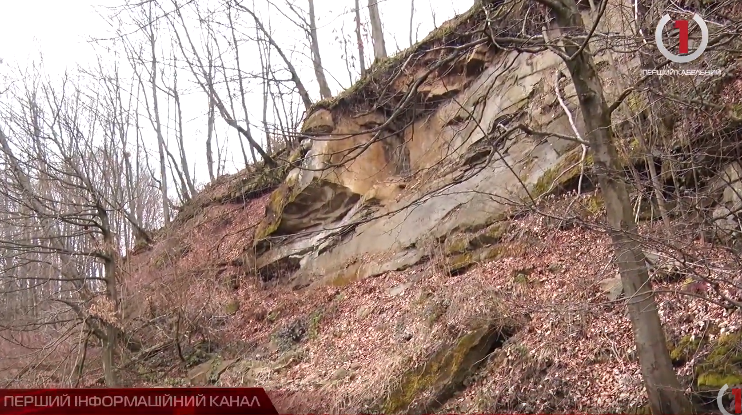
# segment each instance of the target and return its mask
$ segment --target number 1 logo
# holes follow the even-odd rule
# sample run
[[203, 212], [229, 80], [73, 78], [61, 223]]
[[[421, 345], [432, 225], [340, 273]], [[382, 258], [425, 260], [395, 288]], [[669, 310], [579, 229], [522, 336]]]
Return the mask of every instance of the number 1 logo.
[[702, 55], [708, 45], [709, 35], [708, 28], [703, 19], [697, 14], [694, 15], [692, 20], [699, 26], [702, 36], [700, 44], [694, 53], [689, 54], [689, 20], [678, 20], [674, 21], [674, 26], [679, 32], [679, 55], [674, 54], [667, 49], [663, 41], [663, 29], [671, 20], [670, 16], [666, 14], [662, 18], [656, 27], [655, 38], [657, 47], [663, 56], [672, 62], [681, 63], [688, 63], [696, 59]]
[[[734, 398], [734, 414], [742, 414], [742, 389], [738, 388], [732, 388], [731, 392]], [[729, 386], [725, 384], [718, 393], [717, 398], [717, 402], [719, 409], [723, 415], [734, 415], [727, 411], [723, 404], [723, 398]]]
[[677, 20], [674, 22], [674, 26], [679, 32], [679, 54], [688, 54], [689, 32], [689, 20]]

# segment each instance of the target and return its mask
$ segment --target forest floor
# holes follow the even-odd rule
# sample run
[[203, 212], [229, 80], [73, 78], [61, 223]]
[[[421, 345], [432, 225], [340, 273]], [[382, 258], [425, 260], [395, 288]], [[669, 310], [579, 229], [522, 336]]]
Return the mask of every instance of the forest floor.
[[[421, 367], [432, 354], [482, 322], [496, 320], [513, 329], [506, 343], [489, 355], [481, 368], [466, 379], [465, 387], [440, 407], [442, 412], [479, 412], [624, 411], [647, 403], [624, 297], [611, 300], [602, 285], [617, 275], [610, 241], [603, 231], [580, 225], [561, 230], [535, 212], [514, 220], [505, 237], [509, 253], [497, 260], [481, 263], [456, 276], [448, 272], [443, 259], [433, 254], [430, 261], [406, 270], [357, 281], [295, 290], [285, 282], [264, 283], [241, 267], [229, 265], [252, 243], [248, 233], [262, 214], [267, 195], [244, 203], [207, 207], [177, 231], [180, 246], [191, 247], [164, 270], [181, 282], [180, 303], [173, 303], [172, 296], [158, 308], [180, 307], [202, 326], [202, 335], [218, 346], [208, 355], [237, 360], [217, 376], [219, 386], [262, 386], [284, 397], [284, 411], [359, 412], [398, 389], [400, 380], [411, 368]], [[742, 323], [739, 313], [732, 313], [687, 291], [688, 279], [672, 275], [653, 280], [660, 315], [664, 323], [670, 351], [681, 343], [703, 338], [710, 343], [725, 333], [738, 331]], [[711, 349], [697, 342], [697, 348], [675, 359], [677, 372], [689, 392], [694, 389], [694, 368]], [[134, 260], [140, 264], [137, 275], [150, 274], [166, 250], [160, 243]], [[188, 379], [188, 371], [204, 358], [181, 365], [166, 377]], [[661, 234], [659, 226], [643, 225], [643, 235]], [[166, 286], [172, 291], [173, 283], [161, 278], [151, 294]], [[153, 377], [150, 384], [162, 384], [164, 379]], [[711, 248], [695, 241], [698, 251]], [[224, 279], [238, 281], [235, 285], [223, 284]], [[601, 214], [590, 220], [601, 222]]]

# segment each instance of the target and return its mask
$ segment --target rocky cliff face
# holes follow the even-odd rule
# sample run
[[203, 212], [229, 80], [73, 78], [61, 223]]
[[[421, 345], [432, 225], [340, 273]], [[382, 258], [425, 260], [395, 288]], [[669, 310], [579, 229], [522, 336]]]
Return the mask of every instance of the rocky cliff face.
[[[333, 101], [318, 104], [307, 116], [303, 128], [309, 150], [301, 163], [272, 196], [267, 213], [256, 234], [257, 268], [266, 279], [291, 274], [300, 285], [322, 280], [365, 278], [392, 270], [400, 270], [424, 259], [431, 243], [440, 243], [454, 234], [481, 231], [506, 216], [512, 208], [546, 192], [556, 182], [557, 187], [575, 178], [582, 150], [578, 142], [561, 138], [585, 135], [570, 82], [557, 76], [565, 67], [559, 56], [549, 51], [530, 53], [501, 50], [491, 44], [483, 33], [474, 29], [484, 20], [482, 8], [477, 6], [405, 53], [382, 63], [356, 86]], [[638, 77], [637, 61], [604, 53], [597, 59], [611, 100]], [[504, 133], [520, 123], [545, 134]], [[570, 113], [560, 105], [556, 92], [557, 83]], [[609, 13], [602, 29], [609, 31], [612, 20]], [[568, 117], [573, 116], [577, 134]], [[619, 63], [622, 76], [616, 76]]]
[[[514, 2], [505, 21], [494, 2], [479, 2], [471, 11], [451, 21], [410, 50], [377, 64], [359, 83], [331, 101], [320, 102], [307, 114], [302, 130], [303, 142], [276, 171], [252, 168], [212, 184], [181, 212], [172, 228], [163, 231], [156, 244], [135, 255], [126, 288], [147, 301], [129, 301], [128, 315], [153, 319], [169, 309], [174, 333], [158, 327], [163, 343], [184, 334], [209, 339], [209, 349], [185, 350], [187, 373], [176, 382], [266, 387], [286, 413], [625, 412], [645, 403], [643, 386], [609, 240], [601, 230], [604, 211], [599, 193], [591, 184], [591, 162], [576, 139], [586, 134], [568, 76], [559, 57], [546, 50], [521, 53], [499, 47], [488, 37], [540, 36], [549, 16], [530, 2]], [[616, 140], [635, 195], [642, 233], [656, 249], [668, 236], [656, 223], [656, 204], [647, 203], [647, 164], [655, 162], [678, 209], [671, 208], [679, 246], [717, 268], [741, 275], [733, 251], [696, 240], [697, 229], [684, 234], [687, 224], [715, 223], [728, 240], [738, 236], [740, 130], [742, 77], [734, 59], [716, 61], [723, 63], [729, 75], [712, 82], [676, 80], [669, 92], [693, 91], [722, 110], [681, 109], [669, 125], [660, 157], [640, 147], [644, 133], [660, 127], [645, 95], [634, 93], [614, 115]], [[671, 254], [653, 256], [652, 276], [674, 363], [683, 383], [693, 390], [707, 390], [742, 378], [740, 359], [742, 318], [692, 295]], [[636, 55], [609, 52], [596, 40], [597, 60], [609, 102], [640, 78]], [[627, 27], [622, 0], [611, 0], [597, 31], [616, 34]], [[583, 162], [582, 195], [551, 196], [578, 188]], [[156, 274], [156, 286], [136, 283]], [[560, 33], [546, 31], [546, 37], [556, 39]]]

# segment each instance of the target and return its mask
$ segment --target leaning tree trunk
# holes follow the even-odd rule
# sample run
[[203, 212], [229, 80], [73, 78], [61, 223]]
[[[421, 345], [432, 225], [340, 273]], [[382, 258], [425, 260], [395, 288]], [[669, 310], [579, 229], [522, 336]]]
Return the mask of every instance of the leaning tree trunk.
[[166, 159], [166, 145], [162, 130], [162, 125], [160, 117], [157, 90], [157, 69], [156, 40], [152, 21], [149, 22], [149, 36], [151, 55], [152, 59], [151, 66], [151, 85], [152, 89], [154, 118], [153, 122], [155, 126], [158, 145], [159, 162], [160, 172], [160, 188], [162, 200], [162, 207], [164, 222], [165, 226], [170, 223], [170, 207], [168, 193], [168, 185]]
[[361, 25], [360, 4], [360, 0], [355, 0], [355, 30], [359, 55], [359, 60], [361, 76], [364, 76], [366, 72], [365, 61], [364, 47], [363, 40], [361, 32]]
[[[611, 111], [606, 102], [601, 83], [589, 47], [580, 50], [580, 42], [565, 41], [564, 51], [570, 58], [565, 61], [575, 87], [588, 136], [590, 148], [593, 153], [594, 166], [605, 202], [610, 233], [625, 294], [628, 299], [628, 309], [633, 328], [638, 357], [653, 414], [686, 414], [694, 411], [682, 388], [673, 369], [667, 348], [665, 337], [651, 285], [641, 245], [637, 237], [637, 227], [633, 217], [627, 187], [622, 177], [617, 150], [614, 144], [611, 126]], [[584, 23], [574, 0], [536, 0], [554, 10], [558, 27], [586, 32]]]
[[309, 0], [310, 38], [310, 42], [314, 72], [320, 88], [320, 94], [322, 99], [328, 99], [332, 97], [332, 94], [326, 79], [321, 59], [314, 8], [314, 0]]
[[378, 6], [378, 0], [368, 0], [368, 6], [372, 31], [372, 36], [374, 52], [374, 59], [377, 60], [388, 57], [385, 46], [382, 23]]

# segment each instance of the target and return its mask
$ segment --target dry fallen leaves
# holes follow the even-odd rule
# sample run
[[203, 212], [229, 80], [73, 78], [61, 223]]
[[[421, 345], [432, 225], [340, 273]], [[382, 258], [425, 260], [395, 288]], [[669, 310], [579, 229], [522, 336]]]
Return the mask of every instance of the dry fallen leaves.
[[[474, 321], [526, 315], [531, 319], [484, 366], [468, 387], [445, 405], [444, 412], [575, 411], [624, 409], [646, 400], [638, 364], [631, 356], [634, 352], [632, 329], [622, 301], [609, 302], [599, 288], [599, 281], [615, 275], [609, 239], [600, 232], [578, 227], [561, 231], [550, 229], [542, 218], [532, 215], [517, 220], [510, 233], [533, 243], [530, 250], [477, 266], [455, 277], [442, 272], [433, 261], [401, 272], [392, 272], [339, 287], [320, 287], [296, 291], [285, 285], [265, 288], [254, 278], [243, 278], [238, 291], [233, 293], [215, 288], [214, 273], [192, 278], [183, 298], [193, 307], [237, 298], [242, 307], [218, 333], [222, 342], [235, 348], [239, 345], [260, 345], [244, 358], [266, 363], [250, 371], [250, 382], [271, 389], [300, 393], [303, 403], [318, 410], [330, 408], [335, 412], [362, 411], [363, 405], [388, 393], [405, 371], [420, 364], [441, 345], [469, 329]], [[191, 249], [176, 265], [180, 270], [207, 269], [216, 262], [234, 259], [251, 242], [251, 228], [262, 216], [266, 197], [240, 205], [207, 207], [202, 217], [192, 220], [191, 229], [180, 234]], [[715, 323], [727, 331], [738, 329], [742, 323], [736, 315], [730, 317], [720, 308], [693, 297], [674, 293], [680, 284], [663, 283], [657, 287], [670, 292], [658, 294], [659, 311], [666, 325], [669, 338], [702, 334], [707, 324]], [[300, 352], [287, 363], [279, 364], [287, 353], [267, 346], [275, 332], [299, 317], [311, 322], [306, 339], [296, 346]], [[246, 383], [246, 372], [231, 371], [224, 374], [222, 384], [235, 385]], [[530, 269], [526, 284], [512, 276], [522, 269]], [[677, 371], [683, 377], [691, 372], [692, 359]], [[157, 247], [145, 257], [155, 257]], [[404, 284], [405, 290], [389, 290]], [[142, 279], [149, 266], [142, 266]]]

